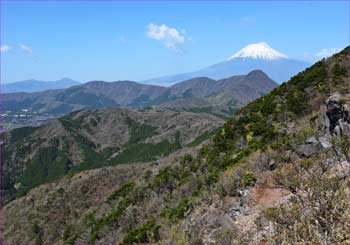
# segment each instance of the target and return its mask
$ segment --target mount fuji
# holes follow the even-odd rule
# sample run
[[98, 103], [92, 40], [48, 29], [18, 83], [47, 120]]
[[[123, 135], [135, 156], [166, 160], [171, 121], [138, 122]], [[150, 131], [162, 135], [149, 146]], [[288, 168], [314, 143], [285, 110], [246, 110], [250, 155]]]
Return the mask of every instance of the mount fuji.
[[184, 73], [170, 76], [166, 76], [147, 80], [142, 82], [149, 84], [170, 85], [196, 77], [208, 77], [214, 79], [220, 79], [236, 75], [246, 74], [253, 70], [257, 70], [258, 69], [264, 71], [270, 78], [279, 83], [285, 82], [295, 75], [309, 66], [310, 64], [306, 62], [289, 58], [288, 56], [272, 48], [265, 42], [250, 44], [240, 50], [226, 60], [193, 72]]

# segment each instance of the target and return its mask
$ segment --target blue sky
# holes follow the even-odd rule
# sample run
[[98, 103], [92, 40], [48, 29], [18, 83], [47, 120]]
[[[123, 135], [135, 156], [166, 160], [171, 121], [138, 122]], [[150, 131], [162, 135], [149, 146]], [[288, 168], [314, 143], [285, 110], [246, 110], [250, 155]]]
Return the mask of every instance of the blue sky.
[[140, 81], [145, 79], [195, 70], [224, 60], [243, 47], [251, 43], [266, 42], [275, 49], [293, 58], [314, 61], [333, 50], [341, 49], [349, 44], [349, 1], [313, 2], [240, 2], [236, 1], [214, 2], [156, 2], [122, 2], [118, 1], [96, 2], [89, 1], [71, 2], [42, 2], [1, 1], [1, 82], [9, 82], [33, 78], [43, 80], [57, 80], [65, 76], [83, 82], [94, 80], [114, 81], [123, 79]]

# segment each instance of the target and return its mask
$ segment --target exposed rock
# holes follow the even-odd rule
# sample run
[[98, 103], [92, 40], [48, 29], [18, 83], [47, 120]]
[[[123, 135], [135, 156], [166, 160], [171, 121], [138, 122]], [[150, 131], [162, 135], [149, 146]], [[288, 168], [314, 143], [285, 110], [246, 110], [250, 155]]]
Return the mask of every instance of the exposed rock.
[[300, 155], [305, 157], [309, 157], [319, 152], [319, 145], [317, 144], [304, 144], [302, 145], [298, 145], [295, 150]]
[[289, 159], [291, 160], [289, 161], [296, 161], [300, 159], [300, 158], [297, 152], [293, 150], [287, 150], [285, 153], [285, 157]]
[[239, 210], [240, 215], [248, 215], [253, 211], [251, 205], [251, 199], [250, 195], [251, 195], [252, 188], [248, 188], [248, 189], [241, 190], [239, 191], [240, 199], [240, 212]]
[[340, 135], [344, 134], [346, 135], [350, 135], [350, 122], [349, 101], [350, 95], [341, 95], [338, 93], [336, 93], [332, 95], [326, 100], [327, 112], [326, 110], [326, 115], [329, 121], [325, 124], [328, 126], [329, 133], [332, 135]]
[[305, 144], [317, 144], [318, 142], [318, 140], [313, 136], [311, 137], [309, 137], [305, 142]]
[[330, 142], [328, 137], [324, 136], [322, 137], [321, 138], [320, 136], [319, 141], [323, 148], [331, 148], [332, 146], [332, 144]]
[[231, 208], [230, 213], [229, 212], [230, 217], [234, 217], [241, 213], [242, 206], [241, 208], [240, 202], [237, 202], [233, 204]]
[[350, 162], [346, 161], [344, 161], [334, 166], [331, 170], [332, 174], [333, 174], [339, 178], [345, 178], [349, 176], [350, 176]]
[[341, 130], [341, 132], [345, 135], [350, 136], [350, 122], [349, 113], [349, 108], [348, 106], [343, 108], [348, 108], [348, 109], [345, 109], [344, 114], [344, 119], [339, 121], [339, 126]]

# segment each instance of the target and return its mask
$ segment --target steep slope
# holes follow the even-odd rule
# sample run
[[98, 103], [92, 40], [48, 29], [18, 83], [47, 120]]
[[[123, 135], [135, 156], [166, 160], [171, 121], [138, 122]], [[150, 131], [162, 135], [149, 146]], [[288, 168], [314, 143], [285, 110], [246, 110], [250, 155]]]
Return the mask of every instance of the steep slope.
[[263, 71], [276, 82], [281, 83], [286, 81], [292, 77], [295, 74], [303, 70], [310, 65], [309, 63], [302, 61], [291, 59], [285, 55], [273, 49], [266, 43], [257, 43], [248, 45], [226, 60], [204, 68], [197, 71], [151, 79], [144, 81], [145, 83], [152, 84], [166, 85], [167, 86], [196, 77], [208, 77], [212, 79], [221, 79], [235, 75], [246, 74], [251, 71], [258, 69]]
[[4, 162], [3, 168], [4, 172], [4, 200], [8, 201], [16, 196], [20, 196], [33, 187], [66, 174], [99, 167], [124, 163], [154, 161], [193, 142], [200, 142], [202, 138], [211, 133], [223, 123], [221, 119], [205, 114], [197, 114], [186, 112], [180, 112], [164, 109], [135, 110], [127, 109], [105, 109], [107, 110], [84, 111], [78, 111], [39, 127], [26, 127], [13, 130], [4, 135], [4, 146], [3, 150]]
[[1, 92], [4, 93], [9, 93], [28, 92], [26, 93], [37, 92], [52, 89], [61, 89], [71, 87], [77, 85], [81, 84], [80, 83], [71, 79], [67, 78], [62, 78], [62, 79], [55, 81], [45, 81], [33, 80], [35, 79], [21, 81], [10, 83], [1, 84]]
[[[113, 180], [115, 174], [126, 170], [119, 166], [86, 172], [35, 188], [25, 196], [4, 206], [5, 241], [15, 243], [23, 242], [72, 243], [200, 243], [349, 243], [350, 187], [350, 52], [347, 48], [329, 59], [320, 61], [268, 94], [252, 102], [238, 112], [215, 136], [210, 144], [202, 147], [197, 153], [185, 154], [179, 159], [166, 159], [157, 166], [145, 164], [143, 169], [135, 170], [122, 181]], [[100, 177], [104, 180], [103, 185], [97, 184]], [[57, 207], [64, 213], [52, 211]], [[86, 200], [86, 206], [80, 200]]]

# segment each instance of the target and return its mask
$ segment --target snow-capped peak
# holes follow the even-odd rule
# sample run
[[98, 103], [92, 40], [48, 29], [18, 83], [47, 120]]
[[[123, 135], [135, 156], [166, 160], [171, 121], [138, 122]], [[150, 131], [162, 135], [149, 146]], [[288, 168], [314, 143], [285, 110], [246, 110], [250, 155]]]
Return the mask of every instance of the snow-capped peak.
[[288, 58], [286, 55], [273, 49], [265, 42], [260, 42], [262, 43], [257, 43], [248, 45], [236, 53], [232, 56], [227, 59], [230, 60], [237, 58], [250, 58], [257, 59], [274, 60], [282, 58]]

